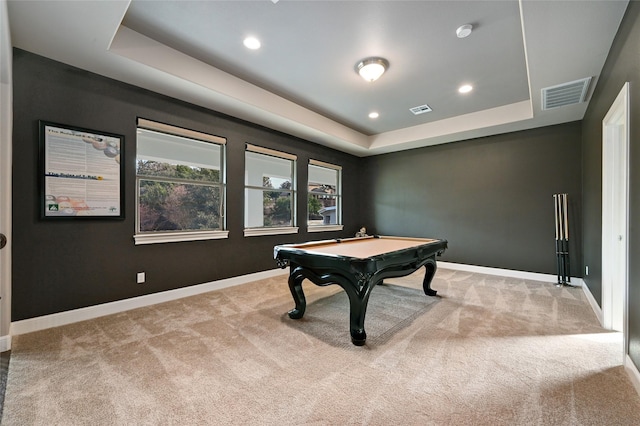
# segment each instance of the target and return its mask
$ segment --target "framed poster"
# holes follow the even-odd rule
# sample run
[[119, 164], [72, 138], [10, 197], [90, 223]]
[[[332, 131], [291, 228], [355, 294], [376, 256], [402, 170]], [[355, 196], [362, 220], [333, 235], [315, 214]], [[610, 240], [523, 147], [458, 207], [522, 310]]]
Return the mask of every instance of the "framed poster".
[[101, 218], [124, 219], [123, 199], [124, 191], [124, 164], [122, 156], [124, 145], [124, 136], [42, 121], [39, 124], [40, 135], [41, 179], [41, 219], [74, 219]]

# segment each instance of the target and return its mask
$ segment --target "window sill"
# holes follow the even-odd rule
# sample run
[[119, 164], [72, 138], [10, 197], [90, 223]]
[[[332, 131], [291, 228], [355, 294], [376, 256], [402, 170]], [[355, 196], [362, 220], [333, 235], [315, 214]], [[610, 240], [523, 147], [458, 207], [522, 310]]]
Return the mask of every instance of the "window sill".
[[224, 239], [228, 238], [229, 231], [193, 231], [191, 232], [170, 232], [160, 233], [138, 234], [134, 236], [135, 245], [152, 244], [161, 243], [180, 242], [219, 239]]
[[317, 232], [338, 231], [342, 231], [344, 227], [343, 225], [320, 225], [318, 226], [309, 226], [307, 230], [308, 233]]
[[298, 233], [299, 227], [275, 227], [273, 228], [246, 228], [244, 231], [244, 236], [247, 237], [257, 236], [270, 235], [291, 234]]

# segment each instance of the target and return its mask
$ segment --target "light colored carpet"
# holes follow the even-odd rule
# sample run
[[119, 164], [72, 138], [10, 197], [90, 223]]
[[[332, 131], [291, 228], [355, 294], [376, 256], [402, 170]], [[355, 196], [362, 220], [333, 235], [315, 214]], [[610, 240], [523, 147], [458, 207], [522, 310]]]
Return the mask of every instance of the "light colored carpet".
[[375, 288], [371, 296], [365, 326], [368, 335], [367, 346], [357, 347], [350, 343], [347, 296], [336, 286], [318, 287], [307, 281], [303, 284], [309, 302], [304, 319], [291, 321], [285, 313], [294, 305], [284, 276], [260, 281], [85, 322], [14, 337], [2, 425], [470, 425], [640, 425], [640, 400], [622, 366], [621, 334], [603, 331], [580, 289], [557, 288], [552, 284], [439, 269], [432, 285], [439, 297], [426, 297], [421, 290], [421, 272]]

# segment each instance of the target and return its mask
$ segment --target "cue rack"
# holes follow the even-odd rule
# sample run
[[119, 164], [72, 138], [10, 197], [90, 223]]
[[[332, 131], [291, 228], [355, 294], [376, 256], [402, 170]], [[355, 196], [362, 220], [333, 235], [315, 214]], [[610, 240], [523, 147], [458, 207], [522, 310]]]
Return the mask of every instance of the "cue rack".
[[567, 193], [553, 194], [554, 201], [555, 219], [555, 236], [557, 267], [557, 286], [571, 286], [569, 251], [569, 237]]

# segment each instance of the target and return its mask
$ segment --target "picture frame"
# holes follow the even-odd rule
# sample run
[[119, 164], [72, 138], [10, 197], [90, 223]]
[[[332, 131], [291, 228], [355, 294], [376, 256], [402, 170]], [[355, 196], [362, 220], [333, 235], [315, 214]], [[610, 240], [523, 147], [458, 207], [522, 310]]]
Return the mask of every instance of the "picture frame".
[[99, 131], [40, 120], [39, 127], [40, 184], [41, 191], [40, 210], [40, 218], [56, 220], [83, 219], [124, 219], [124, 135]]

